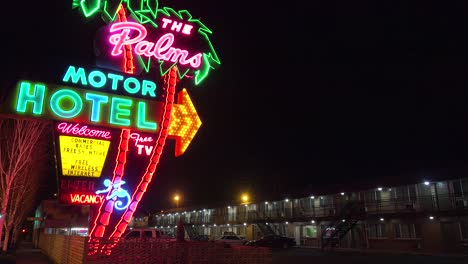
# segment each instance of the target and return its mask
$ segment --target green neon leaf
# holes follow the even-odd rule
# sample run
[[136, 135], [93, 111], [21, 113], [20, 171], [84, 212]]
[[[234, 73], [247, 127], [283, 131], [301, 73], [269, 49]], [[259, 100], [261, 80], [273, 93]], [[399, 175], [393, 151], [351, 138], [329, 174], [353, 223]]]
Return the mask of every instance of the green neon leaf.
[[144, 58], [141, 56], [136, 56], [138, 57], [138, 61], [143, 68], [146, 72], [149, 72], [150, 70], [151, 57], [145, 58]]
[[158, 7], [159, 5], [158, 0], [147, 0], [146, 3], [148, 7], [148, 9], [152, 15], [155, 20], [157, 16]]
[[89, 17], [98, 12], [101, 4], [101, 1], [99, 0], [81, 0], [80, 5], [84, 15], [86, 16], [84, 17]]
[[195, 71], [195, 84], [197, 85], [203, 81], [208, 75], [209, 72], [211, 68], [209, 60], [209, 55], [208, 55], [204, 53], [203, 56], [203, 65], [207, 65], [207, 67], [204, 67], [200, 70]]
[[80, 4], [81, 0], [73, 0], [72, 3], [72, 9], [80, 7]]
[[103, 6], [103, 19], [108, 23], [115, 21], [116, 18], [119, 10], [120, 5], [126, 0], [119, 0], [115, 1], [105, 1]]

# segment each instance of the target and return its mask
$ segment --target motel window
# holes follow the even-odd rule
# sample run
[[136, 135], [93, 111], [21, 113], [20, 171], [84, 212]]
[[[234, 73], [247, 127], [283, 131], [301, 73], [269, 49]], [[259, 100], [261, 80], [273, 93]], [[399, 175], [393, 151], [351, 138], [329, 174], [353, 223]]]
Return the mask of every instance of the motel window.
[[379, 201], [383, 200], [382, 199], [382, 192], [380, 191], [375, 191], [376, 200]]
[[301, 208], [306, 211], [311, 211], [313, 206], [313, 199], [307, 198], [303, 199], [298, 200], [298, 203]]
[[419, 238], [419, 226], [414, 224], [396, 224], [394, 225], [395, 229], [395, 232], [396, 238], [411, 239], [415, 238]]
[[405, 186], [401, 186], [403, 187], [397, 187], [395, 191], [396, 197], [399, 201], [407, 201], [409, 200], [407, 187]]
[[211, 228], [209, 228], [205, 227], [204, 229], [203, 227], [203, 234], [206, 235], [210, 236], [211, 234]]
[[317, 226], [315, 225], [306, 225], [308, 226], [303, 226], [303, 236], [306, 238], [317, 238]]
[[246, 236], [246, 228], [243, 226], [238, 226], [240, 227], [237, 227], [234, 229], [238, 231], [236, 233], [240, 236]]
[[368, 191], [364, 192], [365, 202], [368, 204], [370, 204], [374, 203], [375, 200], [374, 191]]
[[468, 179], [463, 179], [462, 181], [461, 188], [462, 186], [462, 191], [464, 195], [464, 196], [468, 196]]
[[463, 240], [468, 240], [468, 219], [466, 220], [464, 220], [460, 221], [460, 230], [461, 236]]
[[463, 196], [462, 193], [463, 193], [462, 189], [461, 180], [457, 180], [452, 182], [453, 189], [453, 193], [457, 196]]
[[408, 187], [409, 191], [409, 197], [411, 201], [415, 201], [417, 196], [416, 187], [415, 185], [411, 185]]
[[370, 238], [381, 238], [386, 237], [385, 226], [385, 224], [377, 223], [379, 224], [369, 224], [369, 227], [368, 232]]
[[332, 201], [332, 197], [328, 196], [322, 196], [318, 199], [320, 199], [320, 207], [331, 207], [333, 206]]

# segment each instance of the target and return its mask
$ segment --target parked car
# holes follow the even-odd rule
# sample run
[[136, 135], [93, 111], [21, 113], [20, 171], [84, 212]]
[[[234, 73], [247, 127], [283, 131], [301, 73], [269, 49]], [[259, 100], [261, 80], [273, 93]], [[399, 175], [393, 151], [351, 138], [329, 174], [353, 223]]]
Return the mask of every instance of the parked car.
[[174, 237], [167, 234], [160, 230], [158, 230], [154, 228], [133, 228], [125, 231], [122, 235], [122, 239], [127, 240], [141, 240], [158, 239], [162, 239], [175, 240], [175, 238]]
[[220, 238], [220, 239], [214, 241], [216, 242], [229, 244], [230, 246], [235, 245], [243, 245], [248, 241], [245, 239], [235, 234], [231, 234], [233, 235], [225, 235]]
[[275, 248], [288, 248], [296, 245], [295, 239], [287, 237], [278, 235], [268, 235], [256, 240], [248, 241], [245, 245], [252, 246], [266, 247]]

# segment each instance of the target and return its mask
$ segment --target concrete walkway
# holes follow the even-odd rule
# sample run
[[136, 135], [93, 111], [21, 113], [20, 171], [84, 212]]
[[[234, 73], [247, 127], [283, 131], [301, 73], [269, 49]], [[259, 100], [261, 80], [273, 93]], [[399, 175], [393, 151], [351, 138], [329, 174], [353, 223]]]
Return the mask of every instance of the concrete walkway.
[[16, 251], [9, 254], [0, 255], [0, 263], [5, 264], [15, 264], [13, 263], [22, 264], [54, 264], [40, 249], [35, 249], [31, 242], [20, 242]]

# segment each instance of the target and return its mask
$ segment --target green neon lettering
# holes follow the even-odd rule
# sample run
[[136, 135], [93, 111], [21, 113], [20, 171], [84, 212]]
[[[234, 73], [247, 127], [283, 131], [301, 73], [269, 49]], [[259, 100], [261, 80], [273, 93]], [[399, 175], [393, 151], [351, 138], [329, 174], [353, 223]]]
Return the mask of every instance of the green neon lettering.
[[114, 125], [129, 126], [131, 121], [127, 118], [120, 117], [123, 116], [130, 116], [131, 111], [129, 110], [131, 109], [125, 109], [121, 107], [131, 107], [133, 103], [133, 101], [129, 99], [126, 99], [117, 97], [113, 97], [111, 101], [111, 107], [110, 112], [109, 123]]
[[157, 126], [156, 122], [146, 121], [146, 113], [147, 115], [146, 107], [146, 103], [144, 102], [139, 102], [138, 105], [138, 109], [137, 122], [136, 126], [139, 128], [146, 129], [156, 130]]
[[31, 83], [23, 81], [20, 84], [20, 88], [18, 94], [18, 98], [16, 106], [16, 111], [24, 113], [26, 110], [28, 102], [32, 103], [33, 105], [32, 113], [36, 115], [41, 115], [43, 110], [43, 105], [45, 93], [45, 86], [40, 84], [35, 84], [32, 93], [31, 90]]
[[87, 83], [84, 69], [82, 68], [78, 68], [78, 71], [76, 71], [74, 66], [69, 66], [69, 67], [63, 78], [63, 82], [68, 82], [71, 77], [71, 79], [72, 83], [76, 84], [77, 82], [81, 80], [81, 84], [83, 85], [87, 85]]
[[100, 122], [100, 116], [101, 110], [100, 112], [101, 107], [101, 103], [108, 103], [108, 96], [101, 95], [90, 93], [86, 93], [85, 95], [85, 99], [89, 101], [91, 101], [91, 117], [90, 117], [92, 122]]
[[[96, 70], [91, 72], [90, 71], [88, 78], [89, 83], [95, 88], [99, 88], [103, 87], [106, 83], [107, 79], [105, 75], [100, 71]], [[95, 77], [97, 77], [101, 80], [97, 81], [95, 80]]]
[[142, 95], [145, 96], [148, 92], [151, 97], [156, 97], [155, 91], [156, 89], [156, 84], [154, 82], [147, 80], [143, 80], [142, 85]]
[[117, 88], [118, 82], [123, 80], [125, 78], [121, 75], [113, 74], [112, 73], [108, 73], [108, 78], [112, 79], [112, 90], [117, 90]]
[[[83, 103], [78, 93], [74, 91], [67, 89], [63, 89], [55, 92], [52, 95], [49, 102], [52, 112], [59, 117], [64, 118], [72, 118], [77, 116], [81, 111], [83, 107]], [[70, 107], [70, 102], [74, 105], [68, 110], [64, 109], [64, 107]]]
[[[130, 77], [126, 79], [125, 78], [124, 84], [124, 88], [128, 93], [133, 94], [137, 93], [140, 89], [140, 85], [139, 81], [136, 78]], [[130, 85], [132, 83], [134, 84], [132, 88]]]

